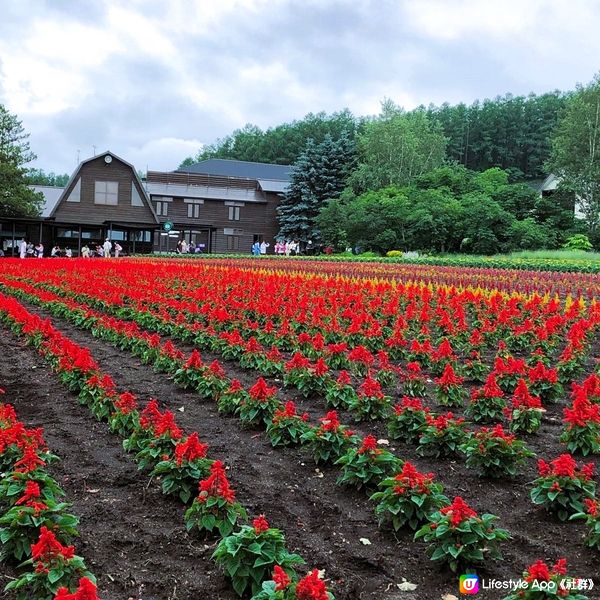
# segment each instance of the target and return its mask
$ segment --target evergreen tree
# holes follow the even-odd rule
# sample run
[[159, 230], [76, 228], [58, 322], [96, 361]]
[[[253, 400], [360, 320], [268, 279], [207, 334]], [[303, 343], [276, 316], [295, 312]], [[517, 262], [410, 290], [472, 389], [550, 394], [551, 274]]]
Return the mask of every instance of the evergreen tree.
[[328, 133], [319, 145], [310, 139], [293, 168], [289, 189], [277, 210], [280, 229], [279, 237], [304, 243], [310, 240], [314, 243], [320, 243], [321, 239], [320, 233], [315, 227], [315, 219], [321, 209], [328, 201], [338, 198], [345, 186], [346, 180], [355, 165], [356, 155], [355, 143], [345, 131], [336, 141]]
[[24, 165], [36, 158], [30, 149], [28, 140], [29, 134], [25, 133], [21, 123], [16, 117], [8, 112], [4, 106], [0, 104], [0, 216], [21, 217], [27, 217], [38, 216], [43, 199], [42, 195], [31, 190], [28, 186], [26, 178], [27, 170]]

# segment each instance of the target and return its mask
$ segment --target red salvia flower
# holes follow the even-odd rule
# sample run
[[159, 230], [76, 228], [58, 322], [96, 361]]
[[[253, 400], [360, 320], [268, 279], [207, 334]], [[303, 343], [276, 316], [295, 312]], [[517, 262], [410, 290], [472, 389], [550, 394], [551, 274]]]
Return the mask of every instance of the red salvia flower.
[[464, 378], [457, 376], [454, 371], [452, 364], [448, 363], [445, 367], [441, 377], [435, 379], [436, 384], [442, 387], [447, 388], [451, 386], [456, 386], [462, 384], [464, 380]]
[[199, 440], [198, 433], [194, 432], [183, 442], [179, 442], [176, 446], [174, 452], [177, 466], [181, 466], [184, 461], [191, 462], [197, 459], [206, 457], [208, 448], [208, 444], [201, 443]]
[[215, 359], [209, 366], [209, 370], [210, 370], [212, 374], [221, 379], [225, 378], [226, 374], [218, 360]]
[[358, 451], [358, 454], [362, 454], [366, 453], [373, 454], [380, 454], [382, 450], [377, 448], [377, 439], [372, 435], [367, 435], [363, 440], [362, 445]]
[[343, 386], [350, 385], [351, 383], [351, 378], [349, 374], [346, 370], [341, 370], [338, 377], [336, 381], [339, 386]]
[[275, 387], [269, 387], [264, 379], [261, 376], [254, 385], [248, 391], [252, 399], [260, 401], [265, 401], [276, 394], [277, 390]]
[[319, 573], [317, 569], [315, 569], [298, 582], [296, 589], [296, 600], [328, 600], [327, 592], [325, 584], [319, 577]]
[[156, 437], [165, 435], [173, 439], [180, 439], [182, 436], [182, 430], [177, 426], [174, 415], [171, 411], [166, 411], [157, 421], [154, 428], [154, 433]]
[[295, 352], [292, 357], [285, 365], [285, 370], [290, 371], [296, 369], [306, 369], [310, 366], [310, 362], [303, 354], [299, 352]]
[[337, 413], [335, 410], [328, 412], [324, 417], [320, 419], [322, 429], [326, 431], [337, 431], [340, 426], [340, 424]]
[[451, 515], [451, 526], [456, 527], [461, 524], [464, 520], [478, 516], [476, 512], [468, 506], [468, 505], [461, 496], [457, 496], [451, 505], [444, 507], [440, 510], [441, 515]]
[[38, 456], [36, 450], [34, 446], [28, 446], [25, 450], [23, 456], [20, 460], [15, 463], [15, 471], [21, 473], [28, 473], [36, 469], [41, 466], [45, 466], [45, 461]]
[[587, 513], [593, 517], [600, 517], [600, 501], [595, 499], [585, 498], [584, 503], [586, 507]]
[[359, 389], [359, 395], [366, 397], [384, 398], [384, 395], [382, 391], [380, 383], [369, 375], [368, 375], [362, 384]]
[[288, 587], [291, 582], [290, 578], [287, 574], [279, 565], [275, 565], [274, 570], [272, 575], [272, 579], [276, 584], [275, 591], [283, 591]]
[[217, 460], [212, 464], [209, 477], [199, 482], [199, 494], [198, 498], [200, 502], [205, 502], [209, 496], [216, 497], [221, 497], [229, 503], [233, 503], [235, 499], [235, 493], [231, 488], [227, 478], [224, 466], [222, 462]]
[[120, 394], [118, 398], [114, 404], [116, 409], [123, 414], [128, 414], [137, 409], [137, 402], [136, 398], [131, 392], [125, 392]]
[[233, 393], [238, 392], [243, 390], [243, 388], [241, 384], [238, 379], [232, 379], [230, 383], [228, 390], [227, 389], [228, 393]]
[[321, 376], [325, 374], [329, 371], [329, 369], [326, 363], [323, 358], [319, 358], [315, 364], [313, 368], [314, 374], [318, 376]]
[[46, 527], [42, 525], [38, 542], [31, 546], [32, 555], [32, 559], [47, 565], [51, 564], [56, 558], [61, 557], [68, 560], [74, 558], [74, 546], [63, 546], [57, 539], [54, 533]]
[[541, 560], [538, 560], [530, 566], [527, 570], [527, 575], [524, 580], [529, 583], [536, 581], [550, 581], [550, 572], [546, 563]]
[[79, 587], [74, 593], [70, 593], [69, 590], [65, 587], [60, 588], [55, 596], [54, 600], [98, 600], [96, 586], [88, 579], [84, 577], [79, 580]]
[[412, 491], [414, 490], [422, 494], [428, 492], [428, 486], [433, 482], [433, 473], [421, 474], [410, 461], [406, 461], [401, 472], [395, 476], [395, 479], [399, 484], [393, 488], [396, 494], [403, 494], [407, 491]]
[[143, 429], [153, 429], [161, 418], [162, 414], [159, 409], [157, 400], [151, 399], [143, 410], [140, 415], [140, 424]]
[[254, 519], [252, 523], [254, 530], [257, 535], [269, 529], [269, 524], [266, 519], [264, 515], [260, 515], [260, 516]]
[[191, 354], [184, 366], [185, 369], [198, 369], [203, 366], [203, 362], [200, 354], [197, 349], [194, 349]]

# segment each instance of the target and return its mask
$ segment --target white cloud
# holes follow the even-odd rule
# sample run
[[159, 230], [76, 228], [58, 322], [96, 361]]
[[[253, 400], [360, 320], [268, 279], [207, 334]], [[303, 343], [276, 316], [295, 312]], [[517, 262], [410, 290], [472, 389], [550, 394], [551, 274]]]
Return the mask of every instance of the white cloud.
[[113, 0], [98, 0], [93, 4], [46, 1], [33, 11], [14, 0], [0, 18], [0, 101], [21, 118], [39, 157], [37, 167], [57, 171], [70, 171], [77, 149], [109, 148], [140, 168], [172, 169], [201, 146], [250, 122], [264, 128], [302, 117], [309, 112], [332, 112], [348, 107], [357, 115], [378, 114], [381, 100], [386, 96], [408, 109], [421, 104], [466, 101], [507, 92], [522, 93], [571, 88], [576, 81], [589, 81], [598, 67], [600, 3], [593, 0], [405, 0], [398, 2], [375, 0], [133, 0], [118, 4]]
[[[172, 170], [176, 168], [186, 156], [195, 156], [202, 147], [203, 143], [196, 139], [184, 139], [169, 137], [170, 138], [152, 139], [138, 147], [134, 146], [124, 147], [122, 157], [129, 162], [130, 162], [138, 169], [145, 172], [147, 168], [151, 170]], [[115, 154], [120, 153], [115, 150]]]
[[[542, 0], [505, 0], [501, 3], [491, 0], [421, 0], [406, 3], [406, 11], [412, 25], [419, 31], [435, 39], [454, 40], [466, 35], [505, 37], [509, 37], [527, 30], [541, 15], [544, 6], [555, 2], [542, 2]], [[543, 33], [543, 27], [538, 33]]]

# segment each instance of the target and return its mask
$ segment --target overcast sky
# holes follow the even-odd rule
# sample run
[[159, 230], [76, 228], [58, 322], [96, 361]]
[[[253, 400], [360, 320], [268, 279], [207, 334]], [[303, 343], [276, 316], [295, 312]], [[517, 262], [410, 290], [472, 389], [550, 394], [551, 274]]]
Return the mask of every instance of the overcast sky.
[[81, 160], [108, 148], [141, 169], [170, 170], [202, 146], [250, 122], [264, 128], [318, 111], [332, 112], [348, 107], [357, 115], [378, 114], [380, 101], [386, 96], [407, 108], [430, 103], [471, 101], [509, 92], [516, 94], [573, 88], [576, 82], [588, 82], [600, 67], [600, 1], [591, 0], [202, 0], [0, 0], [0, 102], [22, 120], [38, 158], [34, 166], [59, 173], [73, 171], [80, 150]]

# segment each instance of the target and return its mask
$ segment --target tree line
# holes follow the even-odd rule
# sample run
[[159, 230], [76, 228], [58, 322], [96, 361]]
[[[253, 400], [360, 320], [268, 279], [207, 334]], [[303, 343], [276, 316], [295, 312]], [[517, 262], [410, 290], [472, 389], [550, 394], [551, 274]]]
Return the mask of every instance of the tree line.
[[[389, 100], [382, 102], [380, 115], [357, 119], [348, 110], [330, 115], [322, 113], [263, 131], [251, 125], [204, 149], [194, 160], [216, 157], [293, 164], [291, 184], [278, 209], [281, 237], [341, 250], [349, 246], [385, 253], [391, 249], [484, 253], [506, 252], [517, 249], [559, 248], [573, 235], [586, 233], [596, 247], [600, 247], [600, 77], [567, 93], [556, 91], [540, 95], [518, 96], [507, 95], [469, 105], [422, 106], [407, 112]], [[539, 185], [550, 171], [559, 176], [559, 189], [550, 195], [541, 195]], [[575, 203], [581, 217], [575, 217]]]

